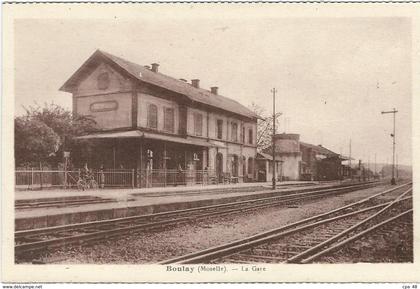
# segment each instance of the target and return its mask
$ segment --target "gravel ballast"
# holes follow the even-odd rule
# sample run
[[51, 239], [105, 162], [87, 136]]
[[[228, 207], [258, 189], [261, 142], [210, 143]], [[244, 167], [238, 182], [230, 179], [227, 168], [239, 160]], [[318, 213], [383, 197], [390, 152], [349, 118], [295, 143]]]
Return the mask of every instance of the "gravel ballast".
[[367, 235], [357, 240], [330, 254], [319, 259], [317, 262], [322, 263], [409, 263], [413, 262], [413, 223], [412, 216], [407, 216]]
[[309, 200], [299, 206], [266, 208], [239, 214], [217, 217], [190, 223], [147, 232], [140, 232], [113, 240], [109, 240], [87, 246], [74, 246], [55, 251], [42, 258], [45, 263], [80, 264], [90, 263], [99, 264], [152, 264], [173, 257], [189, 253], [243, 238], [321, 213], [343, 206], [384, 190], [391, 186], [378, 186], [378, 187], [366, 189], [348, 193], [342, 195], [315, 200]]

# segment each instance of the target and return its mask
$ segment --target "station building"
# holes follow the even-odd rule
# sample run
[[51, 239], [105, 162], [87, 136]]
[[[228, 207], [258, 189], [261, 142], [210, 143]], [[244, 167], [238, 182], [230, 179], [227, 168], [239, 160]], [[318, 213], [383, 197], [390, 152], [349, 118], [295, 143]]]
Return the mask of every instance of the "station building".
[[154, 63], [149, 66], [138, 65], [98, 49], [64, 84], [59, 90], [72, 93], [73, 113], [92, 117], [97, 123], [99, 131], [79, 138], [80, 142], [88, 143], [86, 161], [91, 168], [120, 169], [136, 170], [136, 186], [140, 187], [157, 185], [184, 184], [203, 182], [206, 176], [208, 182], [217, 182], [226, 181], [243, 182], [255, 180], [256, 134], [258, 116], [246, 107], [234, 100], [220, 95], [216, 86], [208, 90], [200, 88], [199, 79], [193, 79], [190, 84], [186, 80], [173, 78], [159, 72], [159, 65]]

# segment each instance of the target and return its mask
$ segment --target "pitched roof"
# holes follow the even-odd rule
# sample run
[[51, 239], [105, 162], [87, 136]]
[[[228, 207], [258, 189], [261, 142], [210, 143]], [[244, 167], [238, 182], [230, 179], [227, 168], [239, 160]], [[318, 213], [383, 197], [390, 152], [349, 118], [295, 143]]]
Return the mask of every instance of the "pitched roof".
[[161, 87], [180, 94], [187, 96], [190, 100], [238, 114], [250, 118], [260, 118], [259, 116], [249, 109], [235, 100], [219, 95], [214, 94], [207, 90], [195, 87], [183, 81], [171, 77], [158, 72], [154, 72], [144, 66], [134, 63], [100, 50], [97, 50], [65, 83], [59, 90], [70, 91], [70, 87], [74, 84], [80, 73], [83, 73], [83, 67], [88, 67], [89, 65], [96, 57], [101, 56], [111, 61], [130, 75], [137, 80]]
[[303, 146], [313, 149], [315, 151], [320, 154], [329, 156], [340, 155], [320, 145], [315, 145], [303, 142], [300, 142], [300, 145]]

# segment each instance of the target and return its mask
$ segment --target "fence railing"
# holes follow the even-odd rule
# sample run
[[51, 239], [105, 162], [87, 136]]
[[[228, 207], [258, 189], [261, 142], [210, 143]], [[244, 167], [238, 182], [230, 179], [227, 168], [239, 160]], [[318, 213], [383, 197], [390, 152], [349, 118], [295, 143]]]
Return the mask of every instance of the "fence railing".
[[52, 170], [48, 170], [31, 169], [27, 170], [15, 170], [15, 187], [22, 189], [38, 189], [56, 187], [77, 187], [77, 182], [80, 176], [80, 171], [72, 171]]
[[94, 172], [94, 177], [100, 187], [130, 187], [135, 188], [135, 180], [136, 176], [134, 168], [130, 170], [126, 169], [119, 169], [117, 170], [102, 170]]
[[[183, 185], [205, 184], [214, 184], [219, 183], [215, 171], [209, 170], [187, 170], [183, 171], [177, 170], [144, 170], [124, 169], [112, 170], [109, 169], [105, 170], [96, 170], [92, 171], [93, 177], [98, 184], [100, 188], [111, 187], [157, 187]], [[15, 171], [15, 187], [18, 189], [32, 189], [54, 188], [76, 188], [78, 180], [81, 178], [81, 170], [66, 171], [62, 170], [19, 169]]]
[[158, 187], [167, 186], [186, 185], [203, 184], [201, 185], [212, 184], [217, 184], [217, 179], [215, 171], [209, 170], [147, 170], [139, 170], [139, 182], [141, 187]]
[[[18, 189], [38, 189], [59, 187], [60, 188], [77, 188], [77, 183], [81, 176], [81, 170], [63, 171], [65, 170], [48, 170], [30, 169], [28, 170], [16, 170], [15, 175], [15, 187]], [[92, 171], [92, 175], [93, 177], [100, 187], [134, 187], [135, 177], [135, 170], [103, 170], [99, 171]]]

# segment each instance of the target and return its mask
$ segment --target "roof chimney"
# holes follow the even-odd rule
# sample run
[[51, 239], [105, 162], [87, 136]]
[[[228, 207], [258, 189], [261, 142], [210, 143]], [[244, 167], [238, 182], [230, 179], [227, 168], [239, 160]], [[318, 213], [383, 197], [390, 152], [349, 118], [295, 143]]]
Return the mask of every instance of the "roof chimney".
[[154, 72], [158, 72], [158, 70], [159, 64], [155, 63], [153, 63], [151, 64], [152, 68], [153, 73]]
[[192, 86], [196, 88], [199, 88], [199, 81], [201, 80], [197, 79], [192, 79], [191, 82], [192, 82]]
[[218, 87], [211, 87], [211, 93], [212, 93], [216, 95], [218, 94]]

